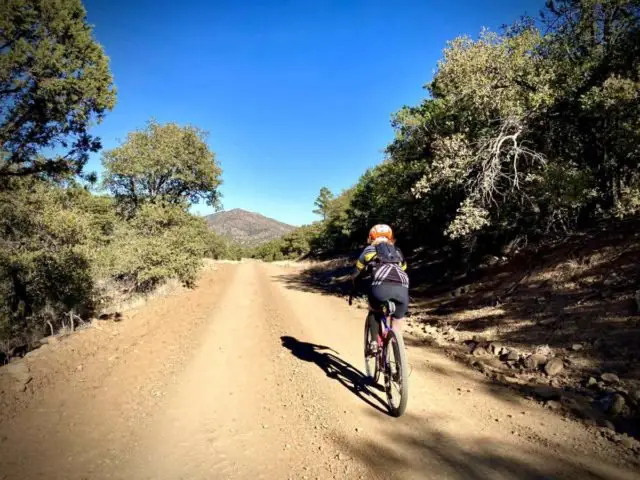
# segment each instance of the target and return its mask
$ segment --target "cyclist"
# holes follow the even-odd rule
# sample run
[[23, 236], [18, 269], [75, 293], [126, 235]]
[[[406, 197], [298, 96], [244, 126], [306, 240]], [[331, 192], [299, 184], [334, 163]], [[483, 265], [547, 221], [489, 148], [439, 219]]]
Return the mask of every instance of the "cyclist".
[[[394, 331], [401, 335], [403, 319], [408, 311], [409, 293], [409, 279], [406, 273], [407, 265], [403, 254], [395, 245], [395, 241], [392, 229], [388, 225], [379, 224], [372, 227], [368, 236], [368, 246], [364, 249], [356, 263], [356, 267], [352, 277], [355, 289], [357, 280], [364, 276], [368, 277], [369, 281], [367, 286], [368, 300], [372, 309], [379, 310], [384, 302], [393, 300], [396, 311], [392, 314]], [[367, 320], [371, 334], [371, 338], [377, 338], [380, 326], [376, 315], [369, 315]], [[377, 342], [373, 341], [369, 347], [369, 354], [374, 354], [377, 349]]]

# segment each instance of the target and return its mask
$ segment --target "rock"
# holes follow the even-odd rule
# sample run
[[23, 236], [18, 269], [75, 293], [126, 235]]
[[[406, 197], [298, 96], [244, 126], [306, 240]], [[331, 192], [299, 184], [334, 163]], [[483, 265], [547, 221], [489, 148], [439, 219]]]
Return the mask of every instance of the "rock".
[[548, 407], [553, 410], [557, 410], [562, 408], [562, 403], [556, 400], [548, 400], [545, 405]]
[[506, 356], [506, 360], [514, 362], [519, 360], [520, 356], [518, 352], [515, 350], [509, 350]]
[[586, 385], [588, 388], [592, 388], [594, 387], [598, 384], [597, 380], [593, 377], [589, 377], [590, 378], [586, 381]]
[[563, 361], [560, 358], [554, 357], [545, 364], [544, 370], [547, 375], [552, 376], [556, 375], [563, 371], [564, 367]]
[[342, 453], [337, 453], [339, 454], [335, 457], [340, 461], [342, 461], [346, 458], [345, 457]]
[[76, 368], [77, 373], [78, 372], [82, 372], [84, 368], [82, 364], [80, 366], [79, 364]]
[[630, 392], [629, 397], [630, 400], [637, 405], [639, 405], [640, 403], [640, 388], [639, 390], [635, 390]]
[[502, 344], [501, 344], [497, 342], [493, 342], [489, 344], [489, 350], [493, 355], [498, 356], [500, 355], [503, 348]]
[[625, 447], [630, 449], [635, 447], [636, 445], [636, 441], [631, 437], [625, 434], [626, 435], [621, 435], [620, 441], [619, 443]]
[[45, 345], [49, 343], [49, 337], [39, 338], [38, 343], [41, 345]]
[[582, 344], [573, 344], [571, 348], [574, 351], [580, 351], [584, 348]]
[[625, 400], [623, 396], [617, 393], [613, 395], [608, 411], [609, 414], [615, 416], [621, 413], [624, 408], [625, 404]]
[[483, 373], [487, 373], [487, 369], [483, 362], [478, 361], [474, 361], [476, 362], [473, 362], [472, 366], [478, 370]]
[[485, 346], [488, 344], [487, 339], [480, 335], [475, 335], [472, 337], [472, 341], [477, 344], [484, 347]]
[[543, 355], [539, 354], [532, 354], [527, 357], [524, 362], [526, 369], [534, 370], [541, 366], [546, 365], [546, 359]]
[[498, 359], [494, 357], [490, 356], [485, 356], [481, 361], [484, 365], [485, 366], [485, 370], [488, 368], [495, 370], [502, 370], [504, 367], [503, 363]]
[[609, 383], [619, 383], [620, 381], [619, 377], [616, 374], [612, 373], [603, 373], [600, 377], [604, 382]]
[[486, 349], [482, 347], [478, 346], [473, 350], [472, 355], [476, 357], [483, 357], [488, 355], [488, 353]]

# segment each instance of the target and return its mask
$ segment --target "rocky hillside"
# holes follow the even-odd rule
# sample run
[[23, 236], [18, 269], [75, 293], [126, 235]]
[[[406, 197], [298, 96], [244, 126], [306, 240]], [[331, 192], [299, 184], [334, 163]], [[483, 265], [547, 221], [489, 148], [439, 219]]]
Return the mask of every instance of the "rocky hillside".
[[234, 209], [232, 210], [219, 212], [205, 217], [210, 228], [219, 234], [226, 236], [243, 245], [248, 246], [256, 246], [282, 236], [292, 231], [295, 227], [275, 220], [253, 212], [249, 212], [241, 209]]

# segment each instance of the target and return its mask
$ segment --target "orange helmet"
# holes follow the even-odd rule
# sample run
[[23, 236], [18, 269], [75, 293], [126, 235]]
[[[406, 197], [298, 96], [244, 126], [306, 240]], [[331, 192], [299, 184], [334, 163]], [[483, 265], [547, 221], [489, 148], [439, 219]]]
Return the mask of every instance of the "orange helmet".
[[372, 243], [376, 240], [380, 238], [385, 238], [390, 241], [394, 241], [393, 231], [388, 225], [384, 224], [377, 224], [370, 229], [368, 239], [368, 243]]

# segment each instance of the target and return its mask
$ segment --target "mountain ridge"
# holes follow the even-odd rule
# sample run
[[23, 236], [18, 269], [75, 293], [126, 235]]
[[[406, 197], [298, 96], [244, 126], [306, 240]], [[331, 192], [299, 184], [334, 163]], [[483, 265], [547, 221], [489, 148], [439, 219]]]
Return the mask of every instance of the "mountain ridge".
[[241, 245], [246, 246], [256, 246], [280, 237], [295, 229], [296, 227], [265, 216], [256, 212], [252, 212], [238, 208], [221, 211], [204, 217], [210, 229], [219, 234], [230, 238]]

